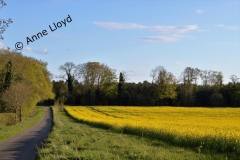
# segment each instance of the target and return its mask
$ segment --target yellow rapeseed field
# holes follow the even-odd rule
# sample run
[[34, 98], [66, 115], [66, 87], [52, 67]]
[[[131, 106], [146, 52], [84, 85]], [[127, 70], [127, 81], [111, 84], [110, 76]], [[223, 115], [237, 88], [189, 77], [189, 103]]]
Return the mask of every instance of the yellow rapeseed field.
[[179, 145], [184, 146], [195, 147], [200, 150], [204, 148], [213, 149], [222, 152], [232, 152], [240, 154], [240, 108], [198, 108], [176, 107], [71, 107], [69, 106], [64, 108], [71, 116], [83, 122], [95, 125], [123, 131], [125, 133], [131, 133], [143, 136], [146, 136], [163, 140]]

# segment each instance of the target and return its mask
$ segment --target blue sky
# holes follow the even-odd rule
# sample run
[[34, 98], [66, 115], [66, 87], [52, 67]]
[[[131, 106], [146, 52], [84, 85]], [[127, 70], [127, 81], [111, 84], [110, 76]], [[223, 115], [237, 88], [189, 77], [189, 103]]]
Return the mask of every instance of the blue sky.
[[[121, 71], [127, 71], [129, 78], [129, 82], [141, 82], [145, 80], [151, 81], [150, 71], [161, 64], [167, 71], [171, 72], [178, 78], [186, 67], [198, 68], [202, 70], [207, 70], [222, 71], [224, 78], [224, 83], [230, 82], [230, 75], [235, 74], [240, 78], [240, 0], [196, 0], [192, 1], [188, 0], [183, 0], [179, 1], [175, 0], [120, 0], [101, 0], [96, 1], [92, 0], [5, 0], [7, 5], [0, 9], [0, 19], [6, 19], [11, 18], [13, 21], [3, 34], [4, 40], [0, 40], [0, 48], [9, 47], [14, 50], [16, 42], [22, 42], [24, 46], [22, 53], [24, 55], [34, 57], [48, 62], [48, 68], [53, 75], [60, 75], [58, 67], [66, 62], [72, 62], [76, 64], [80, 64], [92, 61], [104, 63], [110, 67], [117, 70], [117, 74]], [[53, 24], [64, 20], [70, 15], [72, 21], [51, 33], [49, 25], [53, 28]], [[34, 35], [47, 29], [48, 34], [33, 42], [28, 44], [26, 38]]]

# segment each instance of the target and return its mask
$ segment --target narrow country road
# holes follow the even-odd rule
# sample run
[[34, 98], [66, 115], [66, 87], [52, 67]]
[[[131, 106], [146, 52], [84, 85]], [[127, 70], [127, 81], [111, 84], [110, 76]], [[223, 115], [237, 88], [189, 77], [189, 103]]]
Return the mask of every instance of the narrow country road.
[[52, 111], [49, 107], [45, 107], [45, 113], [43, 118], [34, 126], [28, 130], [25, 131], [1, 143], [0, 144], [0, 160], [32, 160], [34, 159], [37, 152], [37, 148], [41, 147], [41, 145], [44, 140], [49, 133], [51, 129], [52, 123]]

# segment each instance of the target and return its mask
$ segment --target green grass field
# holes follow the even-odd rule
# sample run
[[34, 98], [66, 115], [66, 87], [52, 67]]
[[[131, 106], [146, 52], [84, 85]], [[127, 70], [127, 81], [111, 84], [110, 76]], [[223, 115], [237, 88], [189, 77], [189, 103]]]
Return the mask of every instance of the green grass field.
[[96, 127], [82, 123], [70, 117], [64, 112], [57, 111], [54, 107], [54, 121], [53, 119], [54, 125], [52, 131], [44, 144], [42, 149], [39, 150], [38, 157], [37, 159], [49, 160], [56, 159], [85, 159], [99, 160], [120, 159], [140, 159], [159, 160], [157, 159], [166, 160], [211, 160], [226, 160], [226, 156], [230, 159], [238, 159], [233, 155], [229, 155], [217, 153], [213, 151], [204, 150], [204, 152], [200, 151], [196, 148], [189, 148], [177, 147], [163, 142], [159, 140], [148, 138], [141, 136], [132, 135], [114, 131], [107, 129], [96, 128]]
[[37, 112], [33, 117], [25, 119], [21, 122], [18, 123], [14, 125], [6, 126], [0, 126], [0, 142], [1, 142], [18, 134], [30, 128], [36, 124], [36, 123], [40, 121], [44, 114], [45, 109], [42, 107], [37, 107]]

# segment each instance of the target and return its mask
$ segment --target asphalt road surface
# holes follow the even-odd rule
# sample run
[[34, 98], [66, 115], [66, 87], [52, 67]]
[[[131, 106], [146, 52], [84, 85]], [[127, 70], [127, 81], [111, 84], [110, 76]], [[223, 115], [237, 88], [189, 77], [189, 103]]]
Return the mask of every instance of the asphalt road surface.
[[42, 143], [49, 133], [51, 129], [52, 123], [52, 112], [51, 108], [47, 107], [45, 107], [45, 113], [43, 118], [34, 126], [28, 130], [25, 131], [1, 143], [0, 144], [0, 160], [32, 160], [34, 159], [39, 148], [41, 147]]

